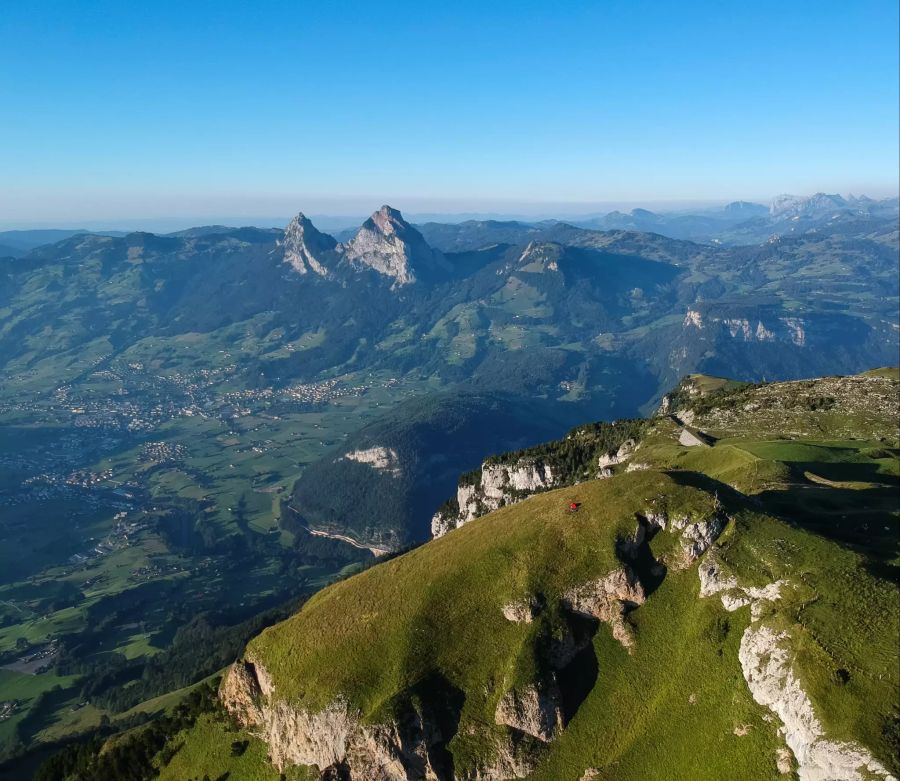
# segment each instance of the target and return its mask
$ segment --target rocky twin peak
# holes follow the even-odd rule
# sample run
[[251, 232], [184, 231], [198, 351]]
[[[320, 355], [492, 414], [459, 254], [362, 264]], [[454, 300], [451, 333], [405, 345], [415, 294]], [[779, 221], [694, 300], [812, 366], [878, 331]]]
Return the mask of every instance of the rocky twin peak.
[[300, 274], [311, 272], [327, 277], [331, 273], [328, 266], [333, 266], [337, 259], [336, 247], [339, 243], [331, 236], [318, 231], [309, 219], [301, 212], [287, 225], [283, 238], [280, 243], [284, 249], [284, 260], [288, 263]]
[[370, 269], [392, 280], [392, 288], [414, 283], [422, 276], [428, 276], [447, 266], [442, 254], [431, 248], [420, 233], [404, 219], [399, 211], [385, 204], [365, 222], [348, 242], [341, 244], [328, 234], [321, 233], [301, 212], [288, 225], [281, 243], [284, 249], [284, 260], [300, 274], [312, 272], [324, 277], [331, 277], [340, 269]]

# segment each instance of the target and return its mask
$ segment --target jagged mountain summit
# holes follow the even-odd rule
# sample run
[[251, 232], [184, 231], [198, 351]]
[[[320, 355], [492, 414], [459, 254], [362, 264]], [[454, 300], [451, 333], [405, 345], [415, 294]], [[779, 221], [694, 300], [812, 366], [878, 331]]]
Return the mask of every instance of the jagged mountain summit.
[[405, 221], [399, 211], [384, 205], [363, 224], [355, 235], [343, 248], [345, 258], [351, 263], [374, 269], [379, 273], [393, 279], [397, 287], [415, 282], [418, 275], [429, 275], [439, 268], [446, 268], [443, 256], [429, 246], [419, 231]]
[[284, 236], [278, 243], [283, 249], [285, 262], [289, 263], [294, 270], [301, 274], [312, 272], [324, 277], [329, 277], [338, 258], [337, 248], [338, 243], [331, 235], [320, 232], [302, 212], [292, 219], [285, 229]]
[[838, 194], [817, 193], [811, 196], [797, 196], [786, 194], [775, 197], [770, 206], [770, 214], [775, 217], [786, 218], [798, 216], [809, 216], [825, 212], [832, 212], [848, 208], [848, 201]]
[[283, 250], [285, 262], [300, 274], [314, 273], [327, 278], [332, 277], [341, 270], [348, 272], [369, 269], [390, 280], [395, 288], [415, 283], [421, 277], [430, 277], [449, 268], [441, 252], [431, 248], [418, 230], [404, 220], [401, 213], [385, 204], [368, 218], [347, 243], [339, 243], [330, 235], [320, 232], [302, 212], [292, 219], [279, 243]]
[[[0, 403], [32, 405], [32, 390], [55, 416], [61, 393], [68, 399], [65, 423], [73, 425], [79, 408], [96, 409], [97, 420], [123, 431], [142, 430], [149, 417], [133, 405], [157, 374], [181, 381], [160, 394], [168, 409], [197, 408], [216, 418], [243, 411], [222, 389], [240, 391], [261, 408], [278, 399], [278, 427], [293, 413], [307, 415], [298, 400], [325, 398], [324, 382], [341, 394], [360, 394], [362, 417], [341, 420], [346, 440], [319, 436], [314, 417], [301, 419], [315, 446], [291, 494], [298, 526], [349, 537], [364, 546], [397, 548], [425, 538], [434, 507], [453, 490], [456, 474], [476, 466], [480, 453], [517, 447], [560, 434], [582, 420], [637, 416], [684, 374], [698, 372], [755, 380], [854, 372], [892, 361], [897, 349], [896, 223], [866, 224], [864, 232], [823, 232], [746, 248], [711, 247], [645, 233], [587, 230], [559, 223], [537, 227], [512, 222], [412, 227], [394, 210], [385, 206], [343, 243], [319, 230], [301, 213], [282, 232], [249, 228], [188, 231], [186, 235], [73, 236], [0, 265], [0, 302], [6, 314], [0, 329], [0, 364], [11, 381], [0, 393]], [[398, 408], [390, 430], [377, 426], [363, 442], [355, 434], [389, 410], [369, 388], [374, 379], [404, 389], [394, 400], [446, 392], [456, 397], [446, 404]], [[401, 455], [400, 477], [344, 458], [347, 452], [385, 446]], [[453, 446], [447, 426], [458, 409], [470, 410], [465, 421], [485, 420], [472, 434], [470, 456]], [[124, 392], [95, 408], [94, 373], [110, 371]], [[492, 427], [495, 394], [512, 392], [520, 399], [506, 408], [527, 412]], [[462, 389], [479, 394], [477, 413], [457, 392]], [[189, 375], [206, 387], [202, 398], [190, 389]], [[347, 472], [354, 472], [353, 492], [343, 491]], [[227, 386], [210, 381], [227, 375]]]

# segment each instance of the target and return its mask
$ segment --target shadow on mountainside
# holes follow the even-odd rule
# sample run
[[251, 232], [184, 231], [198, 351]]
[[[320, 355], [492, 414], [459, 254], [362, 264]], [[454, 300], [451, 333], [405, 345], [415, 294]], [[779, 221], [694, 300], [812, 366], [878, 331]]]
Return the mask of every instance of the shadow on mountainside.
[[[676, 482], [716, 493], [726, 512], [745, 506], [763, 512], [793, 526], [804, 529], [855, 551], [863, 556], [865, 566], [872, 575], [896, 583], [900, 582], [900, 567], [891, 562], [897, 557], [900, 534], [897, 515], [900, 508], [900, 481], [895, 477], [877, 473], [875, 465], [865, 464], [804, 463], [792, 465], [796, 482], [748, 496], [702, 473], [674, 470], [668, 473]], [[824, 485], [804, 479], [802, 475], [809, 473], [816, 475], [830, 475], [837, 479], [872, 482], [859, 483], [859, 487], [845, 487], [839, 484]]]

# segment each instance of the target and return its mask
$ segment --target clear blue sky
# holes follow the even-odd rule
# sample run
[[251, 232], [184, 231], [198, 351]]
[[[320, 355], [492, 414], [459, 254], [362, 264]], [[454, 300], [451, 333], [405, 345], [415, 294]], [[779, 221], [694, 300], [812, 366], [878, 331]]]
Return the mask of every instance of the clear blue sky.
[[898, 0], [790, 2], [601, 2], [305, 2], [6, 0], [0, 13], [0, 222], [37, 222], [192, 214], [288, 214], [301, 208], [311, 212], [368, 211], [385, 199], [411, 210], [511, 208], [521, 203], [580, 204], [767, 198], [781, 192], [847, 191], [892, 194], [898, 187]]

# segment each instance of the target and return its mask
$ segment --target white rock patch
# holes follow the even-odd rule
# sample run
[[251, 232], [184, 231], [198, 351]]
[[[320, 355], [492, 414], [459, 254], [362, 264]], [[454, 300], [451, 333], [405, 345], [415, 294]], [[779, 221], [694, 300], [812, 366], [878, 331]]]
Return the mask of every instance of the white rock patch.
[[793, 753], [798, 763], [798, 777], [803, 781], [863, 781], [868, 778], [894, 779], [887, 770], [864, 748], [856, 743], [829, 741], [807, 695], [792, 671], [793, 657], [787, 633], [777, 631], [764, 622], [749, 626], [741, 640], [739, 658], [744, 675], [754, 700], [767, 707], [781, 720], [786, 743]]
[[[794, 657], [788, 634], [763, 620], [765, 606], [779, 599], [782, 589], [788, 585], [781, 580], [763, 587], [741, 587], [735, 578], [725, 573], [713, 558], [706, 558], [699, 567], [700, 595], [704, 597], [719, 594], [724, 607], [731, 612], [750, 604], [752, 622], [743, 635], [739, 650], [739, 659], [745, 680], [755, 701], [769, 709], [781, 722], [785, 740], [797, 763], [797, 775], [801, 781], [865, 781], [872, 778], [897, 781], [865, 748], [856, 743], [831, 741], [827, 738], [810, 700], [793, 671]], [[784, 749], [779, 749], [775, 760], [781, 774], [790, 773], [791, 765]]]
[[359, 450], [345, 454], [344, 459], [354, 461], [368, 465], [377, 471], [384, 472], [393, 477], [400, 477], [402, 473], [398, 454], [395, 449], [380, 446]]

